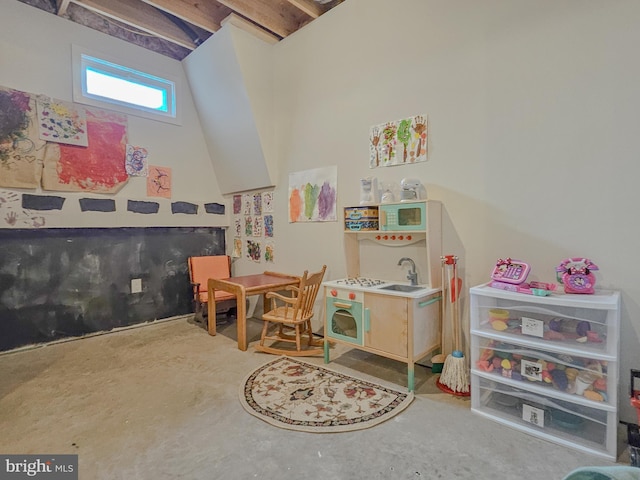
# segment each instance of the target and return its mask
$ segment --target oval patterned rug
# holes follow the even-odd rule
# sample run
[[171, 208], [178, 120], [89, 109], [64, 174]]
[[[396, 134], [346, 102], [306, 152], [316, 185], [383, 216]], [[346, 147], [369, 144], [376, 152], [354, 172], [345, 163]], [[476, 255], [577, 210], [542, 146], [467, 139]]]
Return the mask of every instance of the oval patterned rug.
[[407, 408], [414, 398], [413, 393], [365, 380], [293, 358], [283, 356], [271, 361], [257, 369], [247, 376], [240, 389], [239, 396], [243, 407], [251, 414], [275, 426], [287, 429], [318, 433], [341, 432], [365, 429], [385, 421]]

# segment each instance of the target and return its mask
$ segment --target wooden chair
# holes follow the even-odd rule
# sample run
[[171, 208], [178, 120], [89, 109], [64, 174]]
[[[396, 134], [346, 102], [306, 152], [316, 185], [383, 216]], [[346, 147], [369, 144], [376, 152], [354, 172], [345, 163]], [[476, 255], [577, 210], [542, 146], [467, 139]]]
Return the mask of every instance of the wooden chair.
[[[298, 286], [292, 286], [285, 288], [292, 293], [289, 297], [273, 292], [267, 293], [265, 297], [270, 300], [270, 310], [267, 311], [268, 306], [264, 305], [265, 312], [262, 317], [264, 323], [260, 341], [255, 350], [268, 353], [292, 356], [305, 356], [323, 354], [323, 348], [314, 348], [324, 345], [319, 341], [314, 339], [311, 324], [311, 319], [314, 313], [314, 305], [326, 268], [324, 264], [320, 272], [309, 274], [305, 271]], [[296, 350], [279, 348], [272, 346], [278, 342], [296, 343]], [[267, 335], [271, 321], [279, 325], [276, 333], [271, 336]], [[302, 334], [309, 336], [304, 349], [302, 345]], [[270, 345], [265, 345], [265, 340], [275, 341]], [[293, 335], [284, 331], [293, 331]]]
[[[190, 280], [193, 292], [193, 298], [195, 318], [197, 322], [207, 326], [208, 278], [227, 278], [231, 276], [231, 258], [227, 255], [216, 255], [214, 256], [194, 256], [188, 258], [188, 264]], [[229, 317], [235, 312], [236, 304], [236, 297], [233, 293], [215, 290], [216, 313], [226, 313]]]

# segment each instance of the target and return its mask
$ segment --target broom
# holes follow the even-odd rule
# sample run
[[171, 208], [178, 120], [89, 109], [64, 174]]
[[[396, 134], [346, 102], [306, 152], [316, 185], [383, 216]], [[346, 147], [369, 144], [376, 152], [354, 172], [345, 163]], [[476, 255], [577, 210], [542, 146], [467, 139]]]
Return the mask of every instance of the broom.
[[457, 256], [450, 255], [443, 257], [443, 264], [449, 265], [453, 265], [453, 275], [450, 300], [453, 312], [453, 327], [454, 349], [452, 353], [448, 355], [445, 361], [439, 381], [439, 383], [450, 390], [452, 394], [463, 395], [468, 395], [469, 389], [469, 374], [467, 364], [461, 349], [461, 327], [459, 317], [458, 300], [461, 284], [457, 272]]

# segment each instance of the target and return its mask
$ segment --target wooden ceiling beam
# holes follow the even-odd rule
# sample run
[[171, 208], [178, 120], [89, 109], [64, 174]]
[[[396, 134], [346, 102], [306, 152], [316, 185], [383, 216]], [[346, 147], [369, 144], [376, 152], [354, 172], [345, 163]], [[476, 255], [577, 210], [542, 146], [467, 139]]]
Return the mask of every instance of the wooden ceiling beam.
[[294, 13], [292, 8], [286, 8], [290, 5], [288, 0], [216, 0], [231, 9], [236, 13], [241, 15], [268, 30], [284, 38], [297, 30], [304, 23], [304, 19], [302, 19]]
[[219, 30], [222, 24], [222, 20], [232, 13], [231, 9], [213, 0], [141, 0], [145, 3], [170, 14], [211, 33], [214, 33]]
[[290, 4], [296, 7], [306, 14], [315, 19], [317, 18], [328, 10], [328, 7], [320, 4], [312, 0], [287, 0]]
[[72, 0], [56, 0], [56, 13], [58, 16], [62, 16], [66, 14], [69, 5], [71, 1]]
[[113, 19], [142, 31], [176, 44], [193, 51], [196, 47], [193, 39], [173, 22], [153, 7], [144, 3], [139, 1], [123, 0], [71, 0], [76, 4], [93, 12]]

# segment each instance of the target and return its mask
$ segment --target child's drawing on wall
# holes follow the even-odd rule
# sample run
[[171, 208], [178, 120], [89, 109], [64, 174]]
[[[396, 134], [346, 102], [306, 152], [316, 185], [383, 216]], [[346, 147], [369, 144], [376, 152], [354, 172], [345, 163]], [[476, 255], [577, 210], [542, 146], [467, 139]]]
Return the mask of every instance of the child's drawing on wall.
[[336, 221], [337, 175], [337, 167], [333, 166], [293, 173], [289, 174], [289, 222], [311, 222]]
[[44, 227], [46, 223], [45, 217], [41, 215], [37, 215], [34, 210], [22, 208], [22, 195], [12, 191], [0, 189], [0, 227], [4, 227], [9, 228], [13, 227], [30, 228], [37, 228]]
[[261, 258], [261, 246], [260, 242], [249, 240], [247, 240], [247, 258], [248, 258], [256, 262], [260, 262]]
[[267, 237], [272, 237], [274, 236], [273, 215], [264, 215], [264, 236]]
[[232, 255], [233, 258], [240, 258], [242, 255], [242, 242], [241, 238], [234, 238], [233, 248]]
[[82, 146], [88, 146], [87, 122], [85, 109], [72, 103], [40, 97], [36, 102], [38, 119], [39, 135], [39, 139], [47, 141]]
[[245, 235], [248, 236], [252, 236], [253, 234], [253, 217], [249, 215], [245, 216]]
[[149, 174], [147, 178], [147, 196], [154, 197], [171, 198], [172, 188], [171, 186], [172, 182], [172, 176], [171, 169], [167, 167], [151, 166], [149, 168]]
[[263, 213], [273, 213], [274, 211], [273, 200], [273, 192], [263, 192], [262, 195], [262, 207]]
[[242, 235], [242, 221], [241, 217], [235, 217], [234, 220], [234, 234], [237, 238], [238, 237]]
[[369, 148], [370, 152], [369, 167], [374, 168], [381, 166], [390, 166], [427, 161], [428, 143], [428, 121], [426, 115], [419, 115], [374, 126], [370, 128], [369, 139]]
[[269, 263], [273, 263], [274, 261], [274, 245], [271, 241], [271, 243], [267, 243], [265, 246], [265, 251], [264, 256], [265, 262]]
[[263, 218], [260, 216], [255, 216], [253, 220], [253, 236], [256, 237], [261, 237], [263, 233]]
[[242, 196], [240, 195], [234, 195], [233, 198], [233, 214], [240, 214], [242, 210]]
[[245, 215], [251, 215], [252, 213], [252, 203], [253, 199], [252, 195], [247, 194], [243, 194], [242, 197], [242, 213]]
[[148, 152], [145, 148], [128, 144], [127, 143], [126, 150], [125, 168], [128, 175], [133, 176], [138, 176], [147, 177], [149, 173], [147, 156], [148, 158]]
[[253, 215], [262, 215], [262, 196], [259, 192], [258, 194], [253, 195]]

